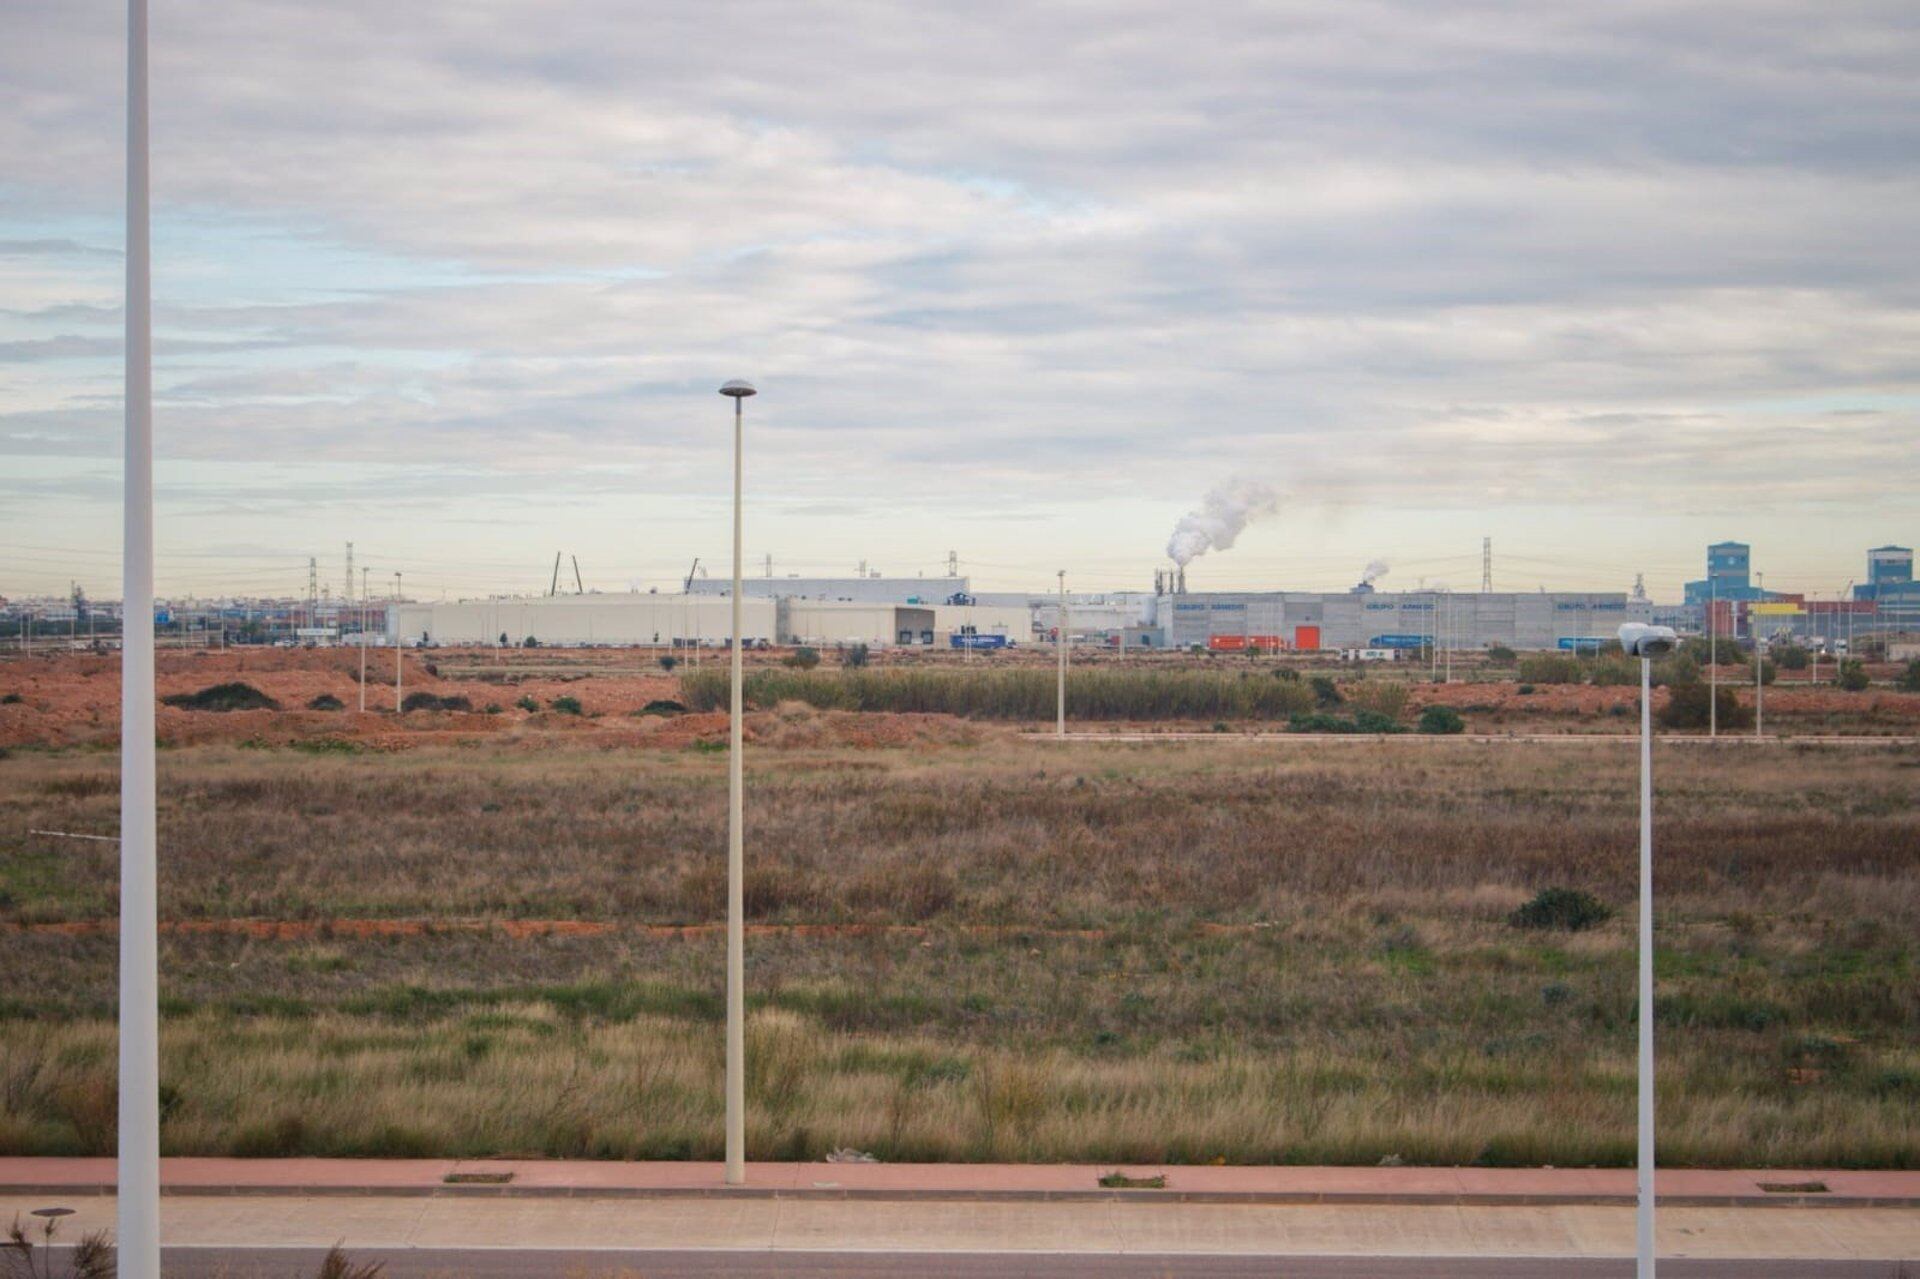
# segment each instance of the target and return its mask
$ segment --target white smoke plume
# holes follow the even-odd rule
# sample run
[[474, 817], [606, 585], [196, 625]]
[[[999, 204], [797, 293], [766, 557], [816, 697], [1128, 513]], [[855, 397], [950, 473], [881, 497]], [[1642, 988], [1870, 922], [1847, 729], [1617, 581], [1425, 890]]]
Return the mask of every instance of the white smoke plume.
[[1176, 525], [1167, 546], [1167, 554], [1181, 567], [1210, 550], [1228, 550], [1252, 520], [1278, 510], [1278, 495], [1267, 485], [1251, 481], [1235, 481], [1217, 487], [1207, 493], [1198, 509], [1184, 516]]
[[1385, 560], [1375, 559], [1368, 563], [1362, 575], [1362, 582], [1369, 585], [1373, 584], [1379, 579], [1387, 575], [1390, 571], [1390, 565]]

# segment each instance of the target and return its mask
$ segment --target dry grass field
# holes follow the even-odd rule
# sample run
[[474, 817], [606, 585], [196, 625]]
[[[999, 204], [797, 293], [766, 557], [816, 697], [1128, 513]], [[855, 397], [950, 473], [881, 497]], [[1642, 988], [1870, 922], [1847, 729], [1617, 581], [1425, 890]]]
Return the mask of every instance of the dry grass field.
[[[904, 746], [855, 748], [821, 727], [837, 716], [791, 706], [762, 721], [749, 757], [750, 1146], [753, 1157], [814, 1157], [848, 1145], [888, 1159], [1624, 1164], [1632, 1155], [1634, 754], [1627, 743], [1207, 742], [1055, 745], [964, 724]], [[641, 750], [555, 736], [414, 748], [187, 746], [161, 754], [165, 1148], [173, 1153], [718, 1157], [720, 1134], [720, 936], [726, 757], [701, 741]], [[1673, 1164], [1920, 1166], [1920, 752], [1911, 747], [1659, 750], [1661, 1143]], [[113, 1144], [114, 846], [31, 835], [30, 830], [112, 832], [117, 815], [113, 754], [15, 749], [0, 772], [0, 1153], [107, 1153]], [[1515, 927], [1512, 911], [1552, 886], [1592, 893], [1615, 913], [1584, 932]]]

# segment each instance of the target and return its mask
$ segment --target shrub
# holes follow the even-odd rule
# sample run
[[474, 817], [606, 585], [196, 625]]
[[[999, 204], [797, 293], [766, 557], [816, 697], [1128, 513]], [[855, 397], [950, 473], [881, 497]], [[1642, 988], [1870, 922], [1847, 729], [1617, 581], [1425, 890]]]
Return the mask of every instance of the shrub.
[[513, 703], [518, 708], [530, 712], [537, 712], [540, 708], [537, 702], [529, 695], [524, 694]]
[[1462, 716], [1450, 707], [1439, 705], [1429, 705], [1423, 709], [1418, 722], [1418, 731], [1425, 734], [1447, 735], [1464, 733], [1466, 725]]
[[679, 658], [671, 654], [666, 654], [659, 657], [658, 664], [663, 670], [670, 673], [679, 665]]
[[1575, 684], [1581, 682], [1583, 671], [1582, 665], [1577, 658], [1558, 654], [1533, 654], [1519, 660], [1518, 673], [1522, 681], [1532, 684]]
[[1398, 681], [1381, 680], [1366, 682], [1351, 688], [1348, 694], [1349, 699], [1355, 706], [1382, 716], [1391, 721], [1398, 720], [1404, 712], [1409, 696], [1408, 686]]
[[322, 693], [310, 700], [307, 704], [308, 709], [319, 711], [337, 711], [343, 709], [344, 705], [341, 700], [329, 693]]
[[1517, 689], [1517, 694], [1523, 696], [1533, 695], [1536, 691], [1535, 685], [1528, 683], [1521, 683]]
[[24, 699], [18, 692], [9, 692], [0, 696], [0, 704], [10, 705], [23, 703]]
[[1338, 705], [1345, 701], [1336, 682], [1330, 676], [1316, 675], [1310, 678], [1310, 684], [1317, 705], [1325, 707]]
[[1583, 890], [1559, 887], [1551, 887], [1540, 891], [1534, 898], [1514, 911], [1508, 918], [1508, 923], [1515, 928], [1579, 931], [1595, 926], [1611, 918], [1614, 911], [1603, 902]]
[[1588, 672], [1589, 682], [1596, 686], [1624, 686], [1637, 685], [1639, 681], [1638, 662], [1623, 656], [1618, 657], [1610, 656], [1594, 662]]
[[178, 694], [162, 699], [165, 705], [186, 709], [221, 712], [256, 709], [279, 709], [279, 703], [250, 684], [235, 681], [215, 685], [191, 694]]
[[681, 702], [669, 699], [654, 699], [634, 713], [639, 716], [671, 716], [683, 713], [687, 709]]
[[[1664, 728], [1706, 728], [1713, 720], [1713, 689], [1704, 681], [1671, 686], [1666, 703], [1656, 711], [1655, 717]], [[1751, 727], [1753, 720], [1752, 709], [1741, 704], [1732, 688], [1721, 685], [1718, 690], [1717, 722], [1721, 728]]]
[[1837, 683], [1845, 691], [1855, 692], [1867, 690], [1871, 682], [1863, 661], [1856, 658], [1848, 658], [1841, 662]]
[[1490, 664], [1505, 666], [1511, 666], [1515, 664], [1517, 656], [1514, 650], [1508, 646], [1495, 644], [1489, 647], [1486, 653], [1487, 659]]
[[[743, 684], [747, 702], [762, 709], [795, 700], [819, 709], [905, 713], [941, 713], [973, 718], [1036, 721], [1051, 719], [1055, 712], [1056, 676], [1046, 669], [848, 669], [814, 672], [765, 667], [748, 673]], [[1068, 681], [1068, 714], [1074, 718], [1092, 720], [1226, 720], [1279, 719], [1313, 709], [1314, 697], [1303, 685], [1268, 679], [1251, 672], [1103, 670], [1073, 672]], [[727, 672], [703, 669], [681, 675], [682, 701], [695, 712], [724, 709], [730, 700]]]
[[782, 665], [792, 669], [809, 670], [816, 668], [820, 663], [819, 653], [813, 647], [801, 646], [782, 659]]
[[857, 643], [843, 650], [840, 657], [841, 665], [847, 668], [863, 668], [868, 665], [870, 654], [868, 646], [864, 643]]
[[531, 649], [540, 647], [540, 642], [537, 637], [529, 635], [523, 639], [522, 644], [523, 648]]
[[1701, 675], [1701, 666], [1688, 652], [1674, 652], [1653, 664], [1652, 681], [1657, 686], [1673, 686], [1697, 682]]
[[563, 695], [553, 699], [549, 704], [551, 709], [559, 713], [577, 716], [583, 714], [583, 706], [578, 699], [570, 695]]
[[1905, 671], [1898, 681], [1898, 687], [1905, 691], [1920, 692], [1920, 659], [1914, 659], [1909, 661]]
[[462, 695], [443, 696], [426, 691], [417, 691], [406, 696], [402, 703], [402, 712], [424, 711], [450, 711], [467, 712], [473, 710], [469, 699]]
[[1773, 656], [1783, 670], [1798, 671], [1807, 669], [1810, 663], [1810, 651], [1804, 647], [1792, 644], [1777, 645], [1772, 649]]
[[[1761, 685], [1771, 685], [1775, 682], [1777, 675], [1777, 667], [1775, 662], [1769, 659], [1763, 658], [1759, 660], [1759, 677]], [[1751, 659], [1747, 664], [1747, 669], [1750, 677], [1754, 671], [1754, 663]]]

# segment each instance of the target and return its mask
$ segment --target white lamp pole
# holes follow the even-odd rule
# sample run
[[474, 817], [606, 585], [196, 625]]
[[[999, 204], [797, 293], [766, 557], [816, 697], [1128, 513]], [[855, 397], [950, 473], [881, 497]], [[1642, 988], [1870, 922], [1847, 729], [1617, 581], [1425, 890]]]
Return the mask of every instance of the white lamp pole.
[[725, 1069], [725, 1182], [731, 1186], [745, 1183], [744, 1095], [743, 720], [742, 583], [742, 508], [743, 400], [757, 393], [750, 383], [736, 378], [723, 385], [719, 392], [734, 400], [732, 640], [729, 781], [727, 965]]
[[395, 577], [394, 612], [393, 610], [396, 657], [395, 710], [396, 714], [402, 713], [403, 657], [403, 637], [401, 633], [398, 610], [401, 593], [401, 584], [402, 574], [396, 570]]
[[120, 840], [121, 844], [117, 1230], [117, 1272], [128, 1279], [159, 1279], [159, 1089], [157, 979], [157, 847], [154, 670], [151, 327], [148, 87], [148, 20], [146, 0], [128, 0], [123, 607]]
[[1641, 722], [1638, 959], [1638, 1111], [1636, 1225], [1637, 1279], [1655, 1279], [1655, 1123], [1653, 920], [1651, 658], [1672, 651], [1678, 641], [1672, 628], [1631, 623], [1620, 627], [1619, 635], [1624, 652], [1640, 659]]
[[1749, 616], [1753, 643], [1756, 699], [1755, 712], [1755, 736], [1757, 741], [1763, 734], [1764, 662], [1764, 650], [1762, 646], [1762, 635], [1763, 625], [1760, 619], [1764, 615], [1757, 611], [1757, 606], [1765, 600], [1764, 583], [1764, 574], [1757, 575], [1760, 588], [1759, 598], [1750, 605]]
[[1059, 570], [1059, 589], [1057, 641], [1058, 672], [1057, 687], [1057, 737], [1064, 739], [1066, 735], [1066, 687], [1068, 664], [1068, 603], [1064, 570]]
[[1653, 933], [1652, 786], [1650, 691], [1650, 658], [1641, 656], [1640, 873], [1639, 898], [1638, 1137], [1636, 1222], [1638, 1279], [1654, 1279], [1655, 1222], [1654, 1025]]
[[1710, 647], [1709, 679], [1710, 687], [1710, 738], [1717, 738], [1717, 580], [1710, 578], [1710, 604], [1709, 613]]

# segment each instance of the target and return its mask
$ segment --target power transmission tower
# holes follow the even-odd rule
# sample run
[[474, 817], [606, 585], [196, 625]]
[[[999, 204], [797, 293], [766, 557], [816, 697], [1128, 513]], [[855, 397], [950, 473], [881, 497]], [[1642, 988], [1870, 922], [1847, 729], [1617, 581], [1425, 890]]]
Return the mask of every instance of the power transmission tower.
[[316, 625], [316, 617], [319, 593], [318, 588], [317, 557], [309, 557], [309, 577], [307, 607], [307, 624], [310, 628]]
[[345, 588], [343, 594], [343, 602], [350, 604], [353, 598], [354, 550], [352, 541], [346, 541], [345, 568]]
[[772, 557], [770, 552], [765, 554], [764, 569], [764, 576], [770, 580], [773, 576], [773, 570]]
[[1483, 536], [1482, 567], [1482, 577], [1481, 592], [1490, 594], [1492, 590], [1492, 573], [1491, 540], [1490, 536]]
[[947, 559], [947, 577], [958, 577], [957, 567], [958, 563], [957, 556], [957, 551], [950, 550]]

